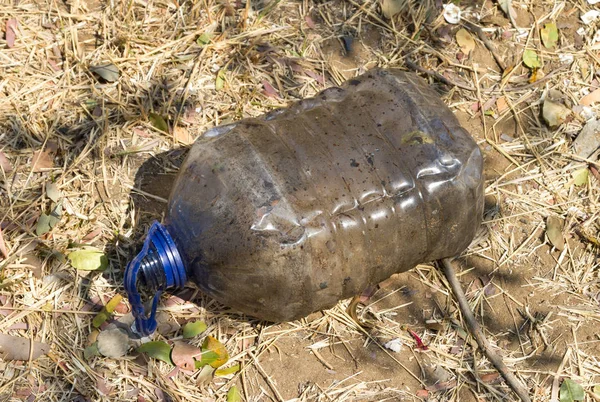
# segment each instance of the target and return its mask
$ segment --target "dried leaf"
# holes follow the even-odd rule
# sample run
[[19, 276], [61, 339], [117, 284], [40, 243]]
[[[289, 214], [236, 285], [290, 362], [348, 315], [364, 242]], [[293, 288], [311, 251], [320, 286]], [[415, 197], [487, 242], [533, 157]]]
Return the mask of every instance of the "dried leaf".
[[267, 80], [263, 80], [262, 83], [264, 89], [263, 93], [268, 97], [275, 98], [279, 99], [280, 97], [277, 91]]
[[237, 372], [240, 370], [240, 364], [236, 364], [236, 365], [223, 369], [219, 369], [215, 371], [215, 376], [224, 376], [236, 373]]
[[596, 102], [600, 101], [600, 88], [599, 88], [586, 95], [580, 100], [579, 104], [585, 106], [589, 106]]
[[203, 332], [207, 329], [207, 326], [205, 322], [198, 320], [186, 323], [183, 328], [183, 338], [187, 339], [196, 337], [198, 335]]
[[475, 42], [471, 34], [466, 30], [466, 29], [462, 28], [457, 31], [456, 36], [456, 40], [462, 52], [468, 55], [475, 49]]
[[39, 217], [36, 227], [36, 235], [41, 236], [50, 231], [60, 220], [58, 216], [53, 213], [49, 215], [43, 214]]
[[157, 130], [165, 132], [165, 133], [169, 133], [169, 128], [167, 123], [165, 119], [160, 115], [153, 112], [151, 112], [148, 117], [153, 127], [155, 127]]
[[[29, 361], [31, 349], [31, 340], [28, 338], [17, 336], [12, 336], [4, 334], [0, 334], [0, 359], [7, 360], [18, 360]], [[33, 351], [31, 354], [32, 361], [40, 357], [40, 356], [49, 352], [50, 346], [45, 343], [34, 341], [33, 344]]]
[[62, 198], [62, 194], [55, 183], [50, 182], [46, 184], [46, 194], [52, 201], [57, 202]]
[[113, 358], [118, 358], [123, 356], [127, 353], [129, 337], [126, 332], [118, 328], [112, 328], [100, 332], [97, 338], [97, 346], [99, 353], [106, 357]]
[[92, 271], [102, 271], [108, 267], [108, 260], [105, 254], [101, 250], [91, 247], [86, 247], [80, 250], [76, 250], [68, 254], [68, 258], [74, 268], [81, 270]]
[[562, 232], [563, 225], [563, 221], [561, 218], [554, 216], [548, 216], [546, 224], [546, 234], [551, 244], [557, 249], [562, 251], [564, 248], [564, 240]]
[[174, 365], [174, 364], [171, 358], [171, 347], [166, 342], [160, 341], [151, 341], [143, 344], [137, 349], [138, 353], [144, 353], [153, 358], [161, 360], [169, 364]]
[[32, 162], [31, 161], [32, 167], [32, 171], [36, 173], [44, 170], [45, 169], [50, 169], [54, 166], [52, 158], [49, 151], [38, 150], [33, 153]]
[[16, 38], [17, 20], [14, 18], [9, 18], [6, 23], [6, 29], [5, 38], [7, 45], [8, 49], [14, 47], [15, 40]]
[[188, 145], [192, 144], [194, 141], [193, 137], [192, 137], [187, 128], [180, 126], [175, 126], [173, 129], [173, 135], [176, 140], [181, 143]]
[[401, 0], [382, 0], [381, 5], [382, 13], [386, 18], [390, 19], [402, 11], [405, 1]]
[[6, 260], [8, 257], [8, 253], [5, 242], [4, 241], [1, 226], [0, 227], [0, 252]]
[[537, 54], [534, 50], [530, 49], [526, 49], [523, 54], [523, 61], [525, 65], [531, 69], [537, 69], [542, 67], [541, 61], [540, 60]]
[[507, 16], [515, 28], [517, 27], [516, 23], [516, 19], [517, 15], [515, 10], [513, 6], [512, 5], [512, 0], [498, 0], [498, 3], [503, 11]]
[[122, 300], [122, 295], [117, 294], [105, 305], [100, 313], [94, 317], [92, 323], [95, 328], [99, 328], [111, 315]]
[[109, 82], [114, 82], [118, 80], [120, 75], [117, 66], [111, 63], [95, 66], [90, 66], [89, 69], [91, 72], [96, 74], [106, 81]]
[[503, 96], [502, 96], [498, 98], [496, 102], [496, 106], [499, 114], [501, 114], [509, 108], [505, 97]]
[[242, 400], [241, 395], [238, 389], [234, 384], [228, 391], [227, 396], [227, 402], [241, 402]]
[[215, 89], [218, 91], [222, 90], [224, 86], [225, 78], [225, 73], [224, 69], [220, 69], [217, 73], [215, 84]]
[[550, 22], [545, 24], [543, 28], [540, 30], [540, 34], [542, 42], [546, 48], [551, 48], [555, 47], [559, 38], [558, 32], [558, 28], [554, 22]]
[[597, 396], [600, 397], [600, 385], [595, 385], [593, 389], [593, 393]]
[[10, 162], [6, 156], [1, 150], [0, 152], [0, 169], [4, 171], [6, 173], [10, 173], [13, 169], [13, 168]]
[[196, 362], [195, 357], [201, 356], [202, 351], [198, 348], [185, 342], [177, 342], [174, 346], [171, 353], [171, 358], [174, 364], [181, 369], [187, 371], [194, 371], [196, 367]]
[[582, 186], [586, 184], [587, 184], [589, 173], [588, 167], [578, 170], [573, 173], [574, 183], [577, 186]]
[[106, 382], [102, 377], [97, 377], [96, 380], [96, 387], [100, 394], [104, 396], [108, 396], [111, 392], [113, 387], [109, 387]]
[[572, 111], [561, 103], [552, 101], [547, 97], [544, 101], [543, 108], [543, 117], [546, 122], [550, 127], [554, 127], [558, 126], [564, 122], [568, 118]]
[[201, 369], [200, 373], [197, 375], [196, 380], [196, 385], [200, 387], [204, 386], [212, 381], [214, 375], [215, 369], [209, 365], [204, 365]]
[[565, 379], [561, 385], [560, 390], [560, 402], [567, 402], [580, 401], [584, 400], [585, 394], [583, 387], [579, 384], [575, 382], [570, 379]]

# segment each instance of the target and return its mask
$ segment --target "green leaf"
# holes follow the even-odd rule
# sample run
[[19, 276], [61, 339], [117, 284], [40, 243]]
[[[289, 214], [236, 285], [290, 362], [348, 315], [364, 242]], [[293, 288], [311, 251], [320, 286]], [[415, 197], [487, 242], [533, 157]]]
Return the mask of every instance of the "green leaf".
[[86, 247], [86, 248], [74, 251], [68, 254], [68, 258], [74, 268], [81, 270], [92, 271], [102, 271], [108, 267], [108, 260], [105, 254], [101, 251], [92, 247]]
[[171, 365], [174, 365], [171, 359], [171, 346], [165, 342], [161, 341], [151, 341], [143, 344], [137, 349], [138, 353], [146, 353], [150, 357], [161, 360]]
[[198, 321], [189, 322], [184, 325], [183, 330], [183, 338], [190, 339], [188, 338], [193, 338], [207, 329], [207, 325], [203, 321], [197, 320]]
[[201, 353], [200, 360], [195, 360], [195, 368], [198, 369], [203, 367], [207, 365], [213, 366], [219, 359], [219, 355], [216, 353], [212, 351], [208, 350], [202, 350], [202, 355]]
[[227, 396], [227, 402], [241, 402], [242, 400], [241, 395], [238, 389], [234, 384], [228, 391]]
[[212, 35], [211, 35], [207, 33], [203, 33], [197, 38], [196, 43], [199, 45], [205, 45], [210, 43]]
[[240, 364], [236, 364], [236, 365], [223, 369], [219, 369], [215, 371], [215, 376], [224, 376], [236, 373], [237, 372], [240, 370]]
[[554, 22], [550, 22], [545, 24], [543, 28], [541, 29], [540, 34], [542, 42], [546, 48], [550, 48], [555, 47], [559, 38], [558, 32], [558, 28]]
[[119, 294], [117, 294], [105, 305], [100, 313], [94, 317], [92, 323], [95, 328], [99, 328], [111, 315], [116, 307], [118, 306], [122, 299], [122, 296]]
[[593, 389], [593, 393], [597, 396], [600, 397], [600, 385], [595, 385]]
[[541, 62], [537, 54], [534, 50], [530, 49], [526, 49], [523, 54], [523, 61], [525, 65], [531, 69], [535, 69], [543, 67], [542, 66]]
[[587, 184], [588, 178], [588, 168], [585, 168], [578, 170], [573, 173], [574, 183], [577, 186], [582, 186], [586, 184]]
[[50, 231], [51, 227], [50, 222], [51, 222], [51, 218], [49, 215], [43, 214], [39, 217], [36, 227], [36, 234], [37, 236], [41, 236]]
[[91, 72], [96, 74], [108, 82], [116, 82], [119, 78], [119, 72], [118, 67], [111, 63], [95, 66], [90, 66], [89, 69]]
[[158, 114], [157, 114], [153, 112], [149, 113], [149, 119], [153, 127], [155, 127], [157, 130], [162, 131], [166, 133], [169, 133], [169, 129], [168, 125], [166, 121], [163, 117]]
[[98, 349], [98, 344], [99, 343], [95, 342], [94, 343], [84, 349], [84, 358], [87, 360], [94, 356], [99, 356], [100, 354], [99, 350]]
[[217, 75], [215, 83], [215, 89], [218, 91], [222, 90], [224, 86], [225, 77], [225, 73], [224, 69], [220, 69], [217, 74]]
[[585, 393], [583, 387], [570, 379], [565, 379], [561, 385], [560, 390], [560, 402], [567, 402], [580, 401], [584, 400]]

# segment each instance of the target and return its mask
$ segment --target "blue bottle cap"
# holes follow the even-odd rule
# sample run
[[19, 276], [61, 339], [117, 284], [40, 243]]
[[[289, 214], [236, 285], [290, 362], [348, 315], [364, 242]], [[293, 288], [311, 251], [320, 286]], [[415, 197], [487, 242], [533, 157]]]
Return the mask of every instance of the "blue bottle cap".
[[[149, 230], [141, 251], [127, 266], [125, 271], [124, 286], [127, 292], [135, 322], [135, 331], [144, 336], [149, 335], [155, 331], [157, 324], [155, 317], [158, 303], [162, 291], [168, 288], [182, 288], [187, 280], [186, 271], [180, 254], [175, 243], [165, 227], [155, 220]], [[152, 302], [150, 314], [146, 313], [141, 296], [137, 288], [139, 280], [147, 287], [155, 292]]]

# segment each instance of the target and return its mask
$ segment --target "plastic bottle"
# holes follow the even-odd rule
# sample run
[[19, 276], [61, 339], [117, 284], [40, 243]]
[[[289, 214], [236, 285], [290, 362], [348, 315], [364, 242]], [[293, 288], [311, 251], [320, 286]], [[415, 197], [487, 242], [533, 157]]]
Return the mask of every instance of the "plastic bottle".
[[[432, 89], [415, 75], [395, 70], [375, 70], [281, 110], [210, 130], [195, 143], [181, 169], [169, 201], [164, 224], [153, 223], [141, 253], [127, 266], [125, 286], [132, 304], [138, 332], [148, 334], [155, 329], [154, 315], [161, 291], [171, 287], [182, 287], [189, 277], [204, 292], [234, 309], [268, 321], [293, 320], [334, 305], [338, 300], [352, 296], [398, 272], [406, 271], [421, 263], [459, 254], [469, 245], [481, 221], [483, 206], [482, 156], [478, 146]], [[156, 292], [149, 315], [145, 311], [137, 287], [142, 284]]]

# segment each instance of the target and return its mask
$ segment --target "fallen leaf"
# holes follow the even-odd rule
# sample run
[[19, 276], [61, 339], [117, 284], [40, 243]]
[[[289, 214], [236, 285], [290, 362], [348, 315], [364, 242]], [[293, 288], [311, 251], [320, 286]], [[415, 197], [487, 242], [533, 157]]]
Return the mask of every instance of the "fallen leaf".
[[308, 15], [305, 16], [305, 21], [308, 27], [312, 29], [315, 29], [316, 27], [316, 25], [313, 19]]
[[106, 382], [102, 377], [97, 377], [96, 382], [96, 387], [100, 394], [104, 396], [109, 396], [112, 390], [112, 387], [109, 387]]
[[599, 88], [586, 95], [580, 100], [579, 104], [585, 106], [589, 106], [596, 102], [600, 101], [600, 88]]
[[512, 5], [512, 0], [498, 0], [498, 3], [503, 11], [507, 16], [515, 28], [517, 28], [516, 20], [517, 16], [516, 12], [513, 6]]
[[56, 184], [57, 183], [48, 182], [46, 185], [46, 194], [52, 201], [57, 202], [62, 198], [62, 195]]
[[[28, 361], [30, 357], [31, 347], [31, 339], [23, 337], [0, 334], [0, 358], [4, 360], [17, 360]], [[34, 341], [33, 344], [33, 350], [31, 354], [32, 361], [34, 360], [50, 351], [50, 346], [45, 343]]]
[[242, 400], [241, 395], [238, 389], [234, 384], [228, 391], [226, 401], [229, 402], [241, 402]]
[[106, 81], [109, 82], [114, 82], [118, 80], [120, 75], [117, 66], [111, 63], [95, 66], [90, 66], [89, 69], [91, 72], [96, 74]]
[[540, 60], [537, 54], [534, 50], [530, 49], [526, 49], [523, 54], [523, 61], [525, 65], [531, 69], [537, 69], [542, 67], [541, 61]]
[[85, 248], [73, 251], [68, 254], [68, 258], [74, 268], [81, 270], [92, 271], [102, 271], [108, 267], [108, 260], [105, 254], [100, 250], [93, 247], [85, 247]]
[[402, 0], [382, 0], [381, 5], [382, 13], [386, 18], [391, 19], [400, 12], [401, 12], [406, 2]]
[[211, 35], [207, 33], [203, 33], [197, 38], [196, 43], [199, 45], [206, 45], [210, 43], [211, 39]]
[[593, 393], [597, 396], [600, 397], [600, 385], [595, 385], [593, 389]]
[[428, 397], [429, 393], [429, 391], [425, 389], [421, 389], [416, 391], [416, 396], [420, 398], [426, 399]]
[[556, 248], [561, 251], [564, 249], [564, 240], [562, 232], [563, 225], [563, 221], [561, 218], [554, 216], [548, 216], [546, 224], [546, 234], [551, 244]]
[[8, 49], [14, 47], [15, 40], [16, 38], [17, 20], [14, 18], [9, 18], [6, 22], [6, 29], [5, 38], [7, 45]]
[[169, 364], [174, 365], [171, 356], [171, 347], [166, 342], [160, 341], [152, 341], [143, 344], [137, 349], [138, 353], [144, 353], [151, 357], [156, 359], [161, 360]]
[[483, 383], [490, 384], [495, 382], [500, 378], [500, 374], [498, 373], [489, 373], [481, 376], [480, 378]]
[[169, 133], [169, 128], [165, 118], [158, 114], [153, 112], [150, 112], [148, 117], [153, 127], [155, 127], [157, 130], [162, 131], [166, 133]]
[[275, 98], [279, 99], [280, 97], [277, 91], [267, 80], [263, 80], [262, 83], [264, 89], [263, 93], [268, 97]]
[[452, 3], [448, 3], [450, 4], [445, 4], [443, 5], [444, 9], [443, 14], [444, 18], [448, 23], [453, 24], [457, 24], [460, 22], [461, 16], [461, 11], [459, 7]]
[[175, 126], [173, 129], [173, 135], [176, 140], [181, 143], [188, 145], [192, 144], [195, 141], [189, 132], [188, 129], [182, 126]]
[[32, 167], [32, 171], [36, 173], [44, 170], [53, 168], [54, 164], [51, 156], [49, 151], [39, 150], [33, 153], [32, 161], [31, 163]]
[[218, 91], [222, 90], [224, 86], [225, 78], [225, 73], [224, 69], [220, 69], [217, 73], [217, 74], [215, 82], [215, 89]]
[[36, 225], [36, 235], [41, 236], [50, 231], [59, 221], [59, 217], [53, 214], [47, 215], [41, 214]]
[[205, 322], [198, 320], [186, 323], [183, 327], [183, 338], [187, 339], [195, 337], [206, 330], [207, 326]]
[[579, 384], [567, 378], [562, 383], [560, 389], [560, 402], [567, 402], [580, 401], [584, 400], [585, 394], [583, 387]]
[[229, 358], [227, 351], [222, 343], [215, 338], [211, 336], [207, 336], [203, 343], [202, 348], [202, 353], [201, 360], [196, 361], [196, 368], [199, 368], [208, 365], [216, 369], [227, 362]]
[[236, 364], [236, 365], [223, 369], [219, 369], [215, 371], [215, 376], [224, 376], [236, 373], [237, 372], [240, 370], [240, 364]]
[[10, 162], [6, 156], [1, 150], [0, 152], [0, 169], [4, 171], [6, 173], [10, 173], [13, 169], [13, 168]]
[[201, 356], [202, 351], [198, 348], [185, 342], [176, 342], [171, 352], [171, 358], [174, 364], [181, 369], [187, 371], [191, 372], [195, 370], [196, 366], [196, 362], [195, 357]]
[[456, 39], [458, 44], [464, 54], [469, 55], [475, 48], [475, 42], [471, 34], [466, 30], [466, 29], [462, 28], [457, 31], [456, 35]]
[[540, 34], [542, 42], [546, 48], [551, 48], [555, 47], [559, 38], [558, 32], [558, 28], [554, 22], [550, 22], [545, 24], [543, 28], [540, 30]]
[[100, 353], [98, 349], [98, 344], [99, 343], [95, 342], [85, 348], [84, 351], [84, 357], [87, 361], [88, 360], [92, 357], [96, 356], [100, 356]]
[[588, 167], [578, 170], [573, 173], [574, 183], [577, 186], [582, 186], [586, 184], [587, 184], [589, 173]]
[[503, 96], [502, 96], [498, 98], [496, 102], [496, 106], [499, 114], [501, 114], [505, 111], [509, 109], [508, 104], [505, 97]]
[[214, 376], [215, 369], [209, 365], [204, 365], [201, 369], [199, 374], [197, 375], [196, 380], [196, 385], [200, 387], [210, 383], [212, 380]]
[[92, 323], [95, 328], [99, 328], [110, 316], [114, 311], [121, 301], [123, 297], [119, 294], [117, 294], [107, 302], [100, 313], [94, 317]]
[[1, 226], [0, 227], [0, 254], [1, 252], [3, 256], [6, 260], [8, 257], [8, 253], [5, 242], [4, 241]]
[[569, 116], [572, 113], [570, 109], [566, 107], [561, 103], [552, 101], [547, 98], [544, 100], [543, 107], [543, 117], [547, 124], [551, 127], [556, 127], [565, 122], [565, 121]]
[[97, 346], [99, 353], [106, 357], [113, 358], [118, 358], [123, 356], [127, 353], [129, 338], [126, 332], [118, 328], [112, 328], [100, 332], [97, 338]]

